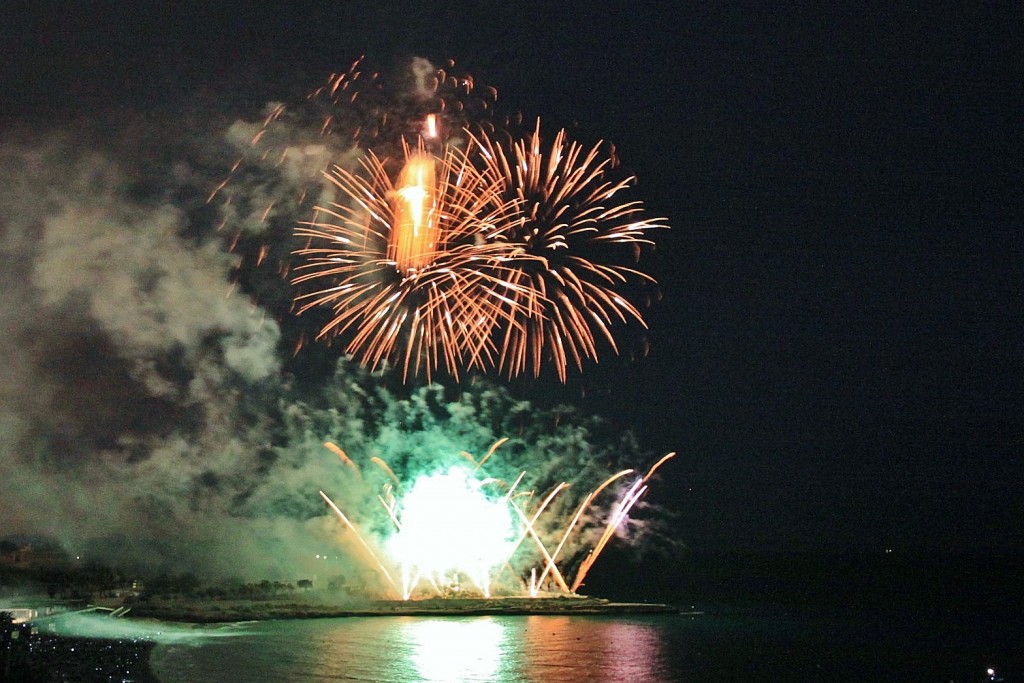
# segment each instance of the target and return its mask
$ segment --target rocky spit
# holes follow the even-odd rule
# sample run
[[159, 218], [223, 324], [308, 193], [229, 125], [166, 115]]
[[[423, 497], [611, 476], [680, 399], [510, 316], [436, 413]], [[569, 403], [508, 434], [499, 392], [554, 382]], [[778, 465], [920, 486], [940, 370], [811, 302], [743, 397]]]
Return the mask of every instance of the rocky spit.
[[412, 600], [381, 600], [339, 603], [324, 603], [313, 601], [191, 601], [154, 601], [134, 604], [130, 616], [134, 618], [147, 618], [178, 622], [209, 623], [275, 619], [320, 618], [383, 616], [467, 616], [492, 615], [603, 615], [680, 613], [680, 608], [662, 604], [613, 602], [605, 599], [588, 597], [501, 597], [497, 598], [436, 598]]

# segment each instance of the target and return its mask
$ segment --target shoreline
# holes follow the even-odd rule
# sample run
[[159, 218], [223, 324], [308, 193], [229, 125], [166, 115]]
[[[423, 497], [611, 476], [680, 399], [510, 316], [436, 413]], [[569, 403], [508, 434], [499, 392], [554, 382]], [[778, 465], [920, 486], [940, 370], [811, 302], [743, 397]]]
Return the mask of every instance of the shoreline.
[[184, 601], [135, 603], [126, 617], [198, 624], [291, 619], [393, 616], [410, 616], [581, 615], [681, 614], [680, 607], [657, 603], [613, 602], [602, 598], [580, 597], [527, 598], [504, 597], [500, 598], [433, 598], [418, 600], [380, 600], [352, 603], [261, 601]]
[[[155, 600], [131, 604], [128, 612], [110, 618], [114, 621], [131, 621], [176, 624], [183, 627], [257, 621], [319, 619], [354, 617], [416, 617], [537, 616], [616, 616], [650, 614], [694, 614], [670, 605], [656, 603], [614, 602], [605, 599], [579, 596], [571, 597], [432, 598], [417, 600], [372, 600], [342, 603], [322, 601], [312, 597], [304, 601], [278, 599], [222, 601], [190, 600]], [[42, 625], [47, 621], [85, 612], [108, 611], [111, 607], [93, 605], [79, 611], [56, 614], [12, 628], [27, 630], [25, 637], [13, 640], [20, 646], [8, 652], [0, 652], [0, 675], [7, 669], [21, 680], [32, 681], [53, 680], [51, 674], [56, 671], [63, 680], [91, 680], [97, 675], [105, 680], [132, 680], [141, 683], [157, 683], [150, 657], [160, 639], [148, 639], [144, 633], [113, 636], [71, 634], [54, 632]]]

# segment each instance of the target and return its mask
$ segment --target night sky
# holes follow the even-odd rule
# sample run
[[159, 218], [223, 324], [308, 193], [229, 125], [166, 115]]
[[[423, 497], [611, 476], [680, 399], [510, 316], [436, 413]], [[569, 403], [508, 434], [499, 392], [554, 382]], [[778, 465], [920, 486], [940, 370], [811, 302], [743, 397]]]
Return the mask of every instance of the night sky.
[[[1024, 553], [1024, 352], [1024, 292], [1020, 189], [1024, 11], [1015, 3], [801, 8], [759, 5], [604, 3], [457, 3], [355, 3], [338, 1], [255, 5], [188, 2], [108, 5], [6, 2], [0, 12], [0, 124], [54, 126], [119, 110], [183, 108], [197, 96], [253, 104], [307, 90], [363, 53], [384, 63], [422, 56], [441, 64], [448, 59], [499, 90], [501, 106], [614, 143], [650, 214], [668, 217], [670, 225], [640, 264], [660, 282], [660, 298], [644, 311], [650, 326], [647, 357], [633, 349], [571, 379], [564, 392], [580, 405], [635, 430], [651, 452], [679, 451], [651, 497], [675, 510], [679, 538], [693, 549], [712, 550]], [[515, 383], [523, 396], [546, 388]]]

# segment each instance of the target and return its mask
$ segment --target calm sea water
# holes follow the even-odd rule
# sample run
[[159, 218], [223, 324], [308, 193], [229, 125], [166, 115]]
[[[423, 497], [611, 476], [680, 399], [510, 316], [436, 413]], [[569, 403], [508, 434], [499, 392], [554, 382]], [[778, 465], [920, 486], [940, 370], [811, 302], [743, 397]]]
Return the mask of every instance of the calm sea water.
[[1018, 679], [1020, 631], [961, 618], [865, 612], [836, 615], [762, 608], [696, 616], [672, 615], [624, 617], [563, 616], [421, 617], [378, 617], [260, 622], [212, 627], [196, 638], [158, 644], [150, 659], [153, 673], [164, 683], [218, 681], [441, 681], [607, 682], [655, 681], [989, 681], [986, 669], [993, 665], [1009, 681]]

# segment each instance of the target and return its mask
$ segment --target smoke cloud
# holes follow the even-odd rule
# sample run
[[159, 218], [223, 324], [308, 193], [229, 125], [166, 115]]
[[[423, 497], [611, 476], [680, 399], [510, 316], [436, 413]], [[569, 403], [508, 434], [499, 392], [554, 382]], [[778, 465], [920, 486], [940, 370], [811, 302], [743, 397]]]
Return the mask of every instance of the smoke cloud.
[[[312, 203], [331, 200], [318, 175], [329, 163], [353, 163], [352, 142], [322, 136], [320, 114], [285, 111], [266, 126], [277, 104], [261, 111], [192, 113], [178, 119], [148, 112], [122, 113], [70, 124], [22, 124], [0, 132], [0, 288], [0, 340], [4, 368], [0, 379], [0, 535], [42, 536], [58, 540], [67, 550], [134, 567], [246, 578], [296, 578], [357, 570], [343, 555], [326, 569], [317, 555], [338, 555], [338, 522], [316, 493], [322, 489], [357, 514], [376, 493], [366, 480], [382, 474], [369, 460], [379, 456], [402, 478], [483, 454], [499, 437], [511, 437], [488, 462], [489, 474], [511, 481], [523, 470], [539, 493], [569, 477], [585, 493], [622, 461], [649, 463], [629, 435], [613, 434], [596, 418], [584, 418], [568, 407], [542, 410], [483, 380], [462, 388], [389, 386], [390, 372], [374, 376], [342, 357], [312, 381], [300, 371], [304, 349], [292, 358], [303, 328], [292, 316], [287, 277], [292, 228]], [[361, 481], [322, 443], [337, 442], [366, 474]], [[411, 75], [413, 93], [424, 87], [423, 64], [417, 61]], [[567, 496], [552, 509], [563, 516], [572, 499]], [[630, 534], [654, 530], [633, 519]]]

